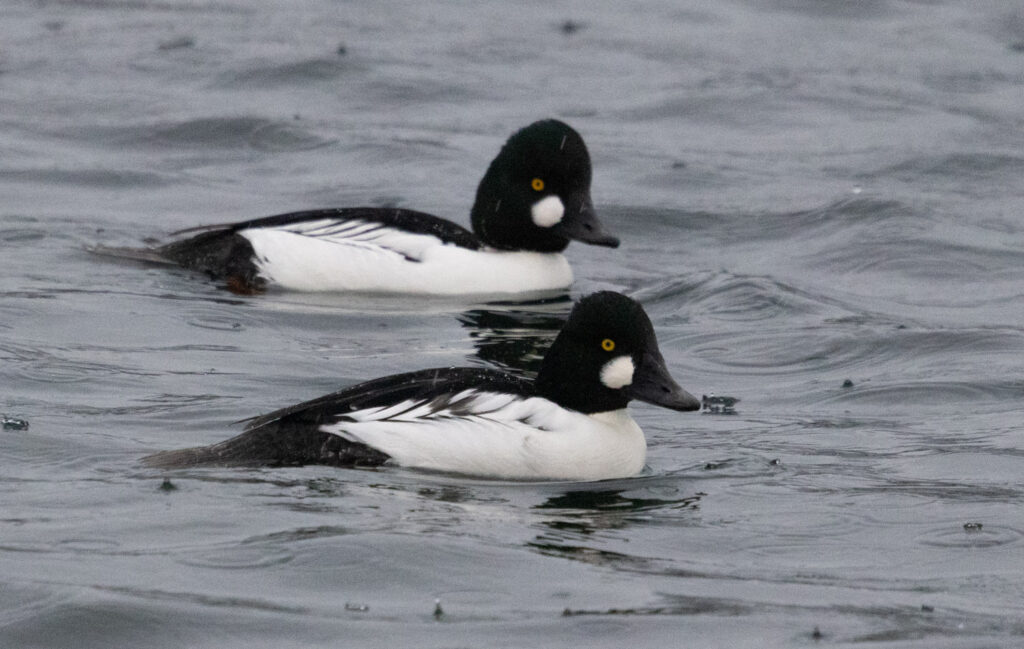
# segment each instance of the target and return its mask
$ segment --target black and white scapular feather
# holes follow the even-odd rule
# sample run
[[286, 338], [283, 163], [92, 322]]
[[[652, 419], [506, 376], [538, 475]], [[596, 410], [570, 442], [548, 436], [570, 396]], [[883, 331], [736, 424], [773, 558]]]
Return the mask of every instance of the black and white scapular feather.
[[473, 231], [437, 216], [406, 209], [364, 207], [308, 210], [229, 224], [195, 227], [175, 233], [193, 235], [156, 248], [142, 249], [94, 247], [95, 253], [190, 268], [224, 281], [228, 288], [240, 293], [259, 292], [270, 286], [303, 291], [335, 291], [439, 295], [474, 294], [507, 294], [563, 290], [573, 282], [572, 270], [562, 253], [571, 239], [614, 248], [619, 240], [605, 233], [595, 213], [590, 193], [592, 171], [589, 154], [581, 135], [558, 120], [542, 120], [519, 130], [508, 139], [480, 182], [471, 214]]
[[599, 292], [579, 301], [547, 353], [535, 382], [490, 369], [470, 368], [430, 369], [371, 380], [322, 397], [247, 420], [243, 434], [210, 446], [155, 453], [144, 460], [149, 466], [165, 468], [224, 465], [293, 465], [313, 463], [349, 466], [376, 466], [385, 464], [501, 479], [595, 480], [631, 476], [643, 470], [647, 445], [642, 431], [626, 411], [627, 403], [634, 398], [680, 411], [698, 410], [701, 402], [681, 388], [669, 375], [648, 316], [637, 302], [616, 292]]

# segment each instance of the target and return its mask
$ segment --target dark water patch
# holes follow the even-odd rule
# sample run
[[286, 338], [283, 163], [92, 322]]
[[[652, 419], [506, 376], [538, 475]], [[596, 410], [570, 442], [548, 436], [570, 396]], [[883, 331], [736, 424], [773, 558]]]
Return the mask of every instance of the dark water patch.
[[102, 188], [150, 188], [171, 185], [172, 181], [162, 174], [114, 169], [72, 169], [39, 168], [35, 169], [0, 169], [0, 181], [19, 184], [67, 185]]
[[1020, 87], [1022, 79], [1018, 76], [1014, 77], [992, 69], [985, 70], [971, 69], [969, 70], [934, 70], [923, 75], [921, 81], [927, 87], [943, 93], [970, 94], [978, 94], [990, 92], [1002, 86], [1015, 86]]
[[[876, 645], [884, 647], [903, 646], [938, 647], [964, 647], [963, 640], [968, 638], [972, 646], [988, 646], [995, 636], [1024, 634], [1024, 626], [1008, 617], [969, 610], [907, 604], [903, 606], [852, 605], [832, 605], [822, 609], [823, 616], [827, 621], [832, 616], [850, 617], [859, 622], [857, 630], [853, 630], [844, 625], [839, 633], [822, 634], [823, 638], [836, 642], [851, 643], [855, 646]], [[877, 630], [862, 631], [863, 625]], [[823, 630], [830, 630], [830, 626], [823, 622]]]
[[[234, 402], [242, 397], [227, 395], [172, 395], [166, 394], [147, 399], [140, 399], [140, 403], [127, 404], [118, 406], [107, 406], [75, 405], [67, 407], [66, 412], [72, 415], [79, 415], [91, 417], [124, 417], [158, 415], [193, 410], [197, 410], [209, 416], [211, 408], [219, 408], [222, 402]], [[203, 375], [205, 372], [197, 371], [195, 375]]]
[[150, 600], [194, 604], [206, 607], [227, 607], [233, 609], [249, 609], [260, 611], [281, 612], [295, 614], [303, 614], [308, 612], [308, 608], [296, 606], [289, 606], [255, 598], [228, 596], [215, 596], [207, 594], [192, 592], [179, 592], [129, 587], [103, 586], [94, 586], [95, 590], [123, 595], [136, 599]]
[[157, 49], [161, 51], [166, 51], [182, 49], [188, 49], [194, 47], [196, 42], [193, 36], [184, 35], [161, 40], [157, 45]]
[[576, 561], [592, 565], [644, 572], [650, 571], [654, 563], [649, 559], [588, 546], [551, 542], [539, 536], [538, 540], [525, 544], [528, 548], [542, 555]]
[[986, 178], [996, 174], [1012, 174], [1016, 177], [1024, 172], [1024, 157], [1002, 154], [982, 152], [971, 152], [924, 156], [912, 158], [881, 170], [873, 175], [891, 175], [905, 179], [913, 179], [922, 175], [959, 179], [968, 178]]
[[888, 17], [893, 13], [893, 5], [886, 0], [866, 0], [852, 3], [841, 0], [772, 0], [766, 3], [756, 2], [752, 4], [756, 7], [769, 12], [784, 11], [816, 18], [843, 19], [874, 19]]
[[[791, 211], [725, 213], [620, 205], [601, 205], [602, 212], [610, 223], [618, 221], [629, 224], [629, 230], [645, 233], [644, 239], [650, 242], [676, 241], [692, 239], [695, 244], [707, 238], [720, 245], [731, 246], [761, 242], [808, 240], [814, 241], [856, 230], [873, 231], [879, 227], [892, 228], [922, 229], [931, 217], [900, 201], [867, 196], [843, 197], [828, 204], [808, 209]], [[657, 250], [664, 250], [664, 245], [658, 245]]]
[[314, 539], [331, 538], [344, 535], [352, 534], [353, 530], [338, 526], [323, 525], [314, 527], [305, 527], [266, 533], [244, 539], [240, 543], [257, 545], [264, 544], [289, 544]]
[[481, 92], [467, 85], [458, 85], [438, 81], [434, 83], [424, 83], [397, 79], [375, 78], [361, 85], [361, 97], [363, 102], [376, 110], [382, 105], [418, 105], [441, 104], [446, 105], [483, 99]]
[[48, 229], [44, 227], [13, 227], [11, 228], [0, 228], [0, 240], [6, 243], [19, 244], [27, 243], [41, 240], [45, 238], [50, 234]]
[[1024, 156], [995, 152], [977, 151], [927, 155], [910, 158], [878, 170], [859, 175], [858, 178], [866, 182], [871, 182], [893, 178], [915, 186], [944, 191], [953, 191], [962, 195], [990, 200], [996, 195], [1014, 187], [1024, 171]]
[[807, 626], [801, 631], [793, 627], [791, 643], [775, 645], [769, 641], [765, 646], [809, 646], [841, 644], [884, 646], [945, 647], [962, 646], [965, 638], [982, 642], [979, 646], [1004, 646], [985, 644], [987, 636], [1024, 635], [1024, 625], [1009, 616], [981, 613], [977, 611], [921, 604], [919, 595], [908, 594], [906, 604], [832, 604], [830, 595], [809, 593], [811, 600], [805, 603], [759, 597], [744, 599], [699, 595], [663, 593], [654, 604], [605, 608], [566, 608], [562, 614], [567, 617], [582, 616], [614, 617], [679, 616], [695, 617], [707, 615], [727, 619], [741, 616], [746, 619], [756, 615], [766, 615], [775, 620], [804, 620]]
[[700, 500], [700, 495], [693, 495], [669, 499], [657, 498], [643, 492], [627, 492], [613, 490], [609, 491], [570, 491], [558, 496], [549, 498], [534, 508], [538, 510], [558, 510], [561, 515], [588, 515], [594, 512], [644, 512], [667, 509], [682, 509], [693, 508]]
[[55, 6], [68, 6], [72, 8], [99, 9], [103, 10], [112, 9], [120, 13], [128, 9], [144, 13], [150, 11], [180, 13], [246, 15], [250, 15], [254, 12], [247, 7], [213, 1], [206, 1], [199, 3], [188, 3], [183, 5], [175, 2], [167, 2], [160, 0], [39, 0], [36, 4], [42, 7]]
[[852, 495], [858, 494], [876, 496], [882, 495], [903, 494], [930, 500], [942, 501], [948, 503], [1000, 503], [1016, 501], [1022, 497], [1022, 489], [948, 480], [924, 480], [881, 476], [877, 486], [865, 488], [852, 486], [843, 488], [843, 492]]
[[60, 549], [67, 551], [73, 554], [110, 554], [118, 551], [120, 547], [120, 543], [115, 539], [105, 538], [73, 538], [63, 540], [59, 542]]
[[704, 494], [700, 493], [681, 494], [678, 489], [663, 487], [653, 491], [649, 488], [625, 492], [616, 490], [602, 491], [571, 491], [552, 497], [533, 507], [534, 511], [545, 518], [538, 523], [545, 531], [535, 539], [536, 543], [545, 546], [549, 550], [560, 547], [568, 548], [574, 552], [578, 549], [576, 544], [590, 540], [610, 530], [625, 530], [641, 525], [678, 525], [683, 523], [683, 519], [692, 518]]
[[87, 140], [121, 148], [129, 146], [148, 150], [155, 146], [194, 149], [218, 149], [222, 150], [249, 149], [272, 152], [307, 151], [331, 145], [336, 139], [322, 137], [303, 127], [295, 121], [283, 121], [251, 116], [241, 117], [198, 117], [181, 121], [146, 124], [131, 124], [113, 127], [84, 127], [68, 133], [68, 137]]
[[311, 84], [326, 82], [336, 82], [340, 77], [356, 72], [365, 72], [367, 67], [352, 62], [350, 58], [336, 57], [330, 58], [315, 58], [286, 63], [263, 60], [244, 65], [241, 69], [221, 74], [212, 85], [215, 89], [249, 90], [287, 86], [307, 86]]
[[563, 616], [676, 616], [715, 615], [734, 616], [750, 614], [754, 611], [754, 607], [747, 603], [734, 600], [727, 600], [705, 597], [676, 596], [662, 596], [668, 601], [665, 605], [622, 608], [596, 609], [576, 609], [568, 608], [563, 611]]

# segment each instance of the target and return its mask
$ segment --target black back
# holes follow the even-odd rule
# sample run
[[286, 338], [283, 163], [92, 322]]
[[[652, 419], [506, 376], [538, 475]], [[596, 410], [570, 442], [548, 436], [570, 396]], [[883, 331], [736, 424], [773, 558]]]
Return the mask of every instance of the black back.
[[438, 411], [452, 404], [448, 398], [469, 389], [481, 392], [492, 391], [530, 396], [535, 394], [532, 383], [525, 379], [498, 371], [484, 368], [452, 367], [429, 369], [389, 376], [361, 383], [321, 397], [243, 421], [247, 430], [253, 430], [281, 420], [300, 418], [314, 425], [342, 420], [345, 412], [392, 405], [407, 400], [420, 404], [433, 401]]
[[361, 221], [378, 224], [416, 234], [422, 234], [436, 237], [444, 243], [475, 250], [480, 249], [482, 244], [479, 238], [467, 229], [452, 222], [427, 213], [401, 208], [354, 207], [350, 208], [330, 208], [299, 211], [222, 225], [202, 226], [179, 231], [173, 234], [181, 234], [204, 231], [226, 233], [235, 233], [246, 229], [287, 226], [298, 223], [326, 219], [341, 221]]
[[214, 445], [156, 453], [142, 460], [149, 466], [163, 468], [220, 465], [282, 465], [327, 464], [346, 466], [378, 466], [389, 459], [386, 454], [368, 446], [319, 430], [321, 425], [346, 422], [346, 413], [363, 409], [394, 405], [408, 400], [420, 405], [428, 402], [434, 411], [449, 410], [454, 415], [459, 415], [459, 404], [453, 397], [468, 389], [518, 394], [526, 398], [535, 394], [532, 382], [493, 370], [480, 368], [437, 368], [390, 376], [358, 384], [315, 399], [246, 420], [246, 429], [242, 434]]

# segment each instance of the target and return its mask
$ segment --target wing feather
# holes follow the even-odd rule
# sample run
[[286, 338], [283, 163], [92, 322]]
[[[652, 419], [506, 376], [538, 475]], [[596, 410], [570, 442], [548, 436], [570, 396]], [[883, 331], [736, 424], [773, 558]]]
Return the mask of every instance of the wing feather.
[[[481, 368], [436, 368], [391, 376], [362, 383], [312, 400], [238, 422], [246, 424], [246, 430], [253, 430], [286, 419], [298, 417], [321, 422], [335, 420], [363, 420], [409, 414], [417, 410], [437, 416], [460, 416], [470, 394], [489, 393], [527, 398], [535, 394], [532, 382], [498, 371]], [[492, 409], [500, 406], [490, 405]]]

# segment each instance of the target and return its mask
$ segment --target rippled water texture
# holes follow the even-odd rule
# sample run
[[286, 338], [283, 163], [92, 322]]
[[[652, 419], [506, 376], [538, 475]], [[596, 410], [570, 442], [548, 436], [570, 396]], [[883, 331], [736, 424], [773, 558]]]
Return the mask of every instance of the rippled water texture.
[[[1013, 2], [785, 0], [704, 2], [416, 3], [11, 0], [0, 7], [0, 414], [29, 424], [0, 430], [0, 647], [916, 647], [1024, 647], [1024, 373], [1024, 111], [1024, 8]], [[387, 373], [452, 364], [490, 365], [530, 373], [570, 308], [568, 300], [497, 304], [283, 294], [236, 298], [194, 274], [98, 259], [86, 245], [140, 245], [180, 228], [310, 207], [398, 204], [466, 222], [477, 181], [509, 132], [545, 115], [561, 117], [583, 133], [594, 159], [594, 202], [621, 249], [570, 247], [577, 295], [605, 287], [626, 292], [645, 302], [674, 375], [691, 392], [739, 397], [734, 415], [685, 415], [638, 404], [632, 409], [650, 441], [649, 471], [634, 479], [591, 484], [509, 484], [398, 470], [346, 471], [329, 468], [198, 470], [166, 474], [140, 467], [139, 457], [157, 450], [214, 442], [233, 434], [236, 420]]]

